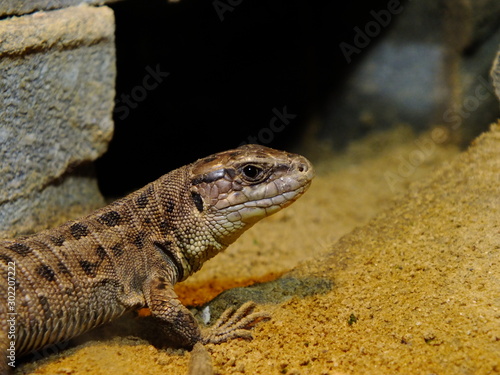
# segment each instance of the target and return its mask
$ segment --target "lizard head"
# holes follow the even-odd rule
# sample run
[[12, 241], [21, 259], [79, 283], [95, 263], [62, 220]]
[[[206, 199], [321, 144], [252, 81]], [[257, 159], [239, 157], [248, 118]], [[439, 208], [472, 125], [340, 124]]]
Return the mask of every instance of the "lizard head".
[[[198, 221], [209, 232], [216, 244], [203, 249], [204, 254], [196, 254], [195, 258], [210, 258], [233, 242], [247, 229], [261, 219], [270, 215], [288, 206], [301, 196], [308, 188], [314, 175], [313, 167], [307, 159], [299, 155], [251, 144], [242, 146], [236, 149], [223, 152], [198, 160], [191, 165], [190, 172], [190, 192], [192, 201], [194, 205], [193, 214], [198, 216]], [[193, 265], [195, 270], [198, 265]]]

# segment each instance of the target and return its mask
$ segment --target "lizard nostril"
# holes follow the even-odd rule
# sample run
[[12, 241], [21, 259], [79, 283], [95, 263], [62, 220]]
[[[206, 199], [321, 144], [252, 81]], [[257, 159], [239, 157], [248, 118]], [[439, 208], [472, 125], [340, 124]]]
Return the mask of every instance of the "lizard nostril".
[[297, 168], [298, 171], [301, 172], [306, 172], [308, 169], [307, 165], [303, 163], [300, 163]]

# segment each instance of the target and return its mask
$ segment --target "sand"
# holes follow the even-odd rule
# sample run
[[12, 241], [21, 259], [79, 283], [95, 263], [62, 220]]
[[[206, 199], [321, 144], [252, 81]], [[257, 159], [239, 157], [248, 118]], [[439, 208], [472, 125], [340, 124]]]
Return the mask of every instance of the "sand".
[[[500, 123], [487, 133], [481, 136], [468, 151], [462, 152], [445, 142], [446, 135], [440, 128], [415, 138], [406, 127], [375, 135], [352, 145], [344, 154], [330, 155], [323, 150], [314, 160], [318, 173], [308, 193], [295, 204], [258, 224], [229, 249], [206, 264], [203, 270], [176, 288], [185, 303], [199, 305], [209, 301], [222, 290], [283, 277], [307, 280], [328, 280], [332, 288], [304, 298], [304, 293], [259, 305], [259, 309], [270, 312], [273, 319], [256, 326], [253, 341], [236, 340], [220, 345], [209, 345], [217, 374], [488, 374], [500, 372]], [[126, 327], [136, 325], [138, 320], [126, 317], [118, 323], [102, 327], [73, 347], [51, 350], [57, 353], [19, 368], [17, 374], [186, 374], [188, 354], [182, 350], [158, 349], [145, 340], [129, 334]]]

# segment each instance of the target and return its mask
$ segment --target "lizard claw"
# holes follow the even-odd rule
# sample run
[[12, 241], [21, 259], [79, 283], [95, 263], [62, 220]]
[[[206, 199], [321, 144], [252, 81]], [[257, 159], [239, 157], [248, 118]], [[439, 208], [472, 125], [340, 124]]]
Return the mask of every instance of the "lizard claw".
[[205, 331], [202, 338], [202, 343], [205, 344], [210, 343], [217, 344], [237, 338], [242, 338], [250, 341], [253, 338], [251, 332], [248, 330], [261, 321], [270, 319], [270, 315], [265, 312], [254, 312], [256, 304], [251, 301], [244, 304], [237, 310], [233, 307], [227, 309], [212, 327]]

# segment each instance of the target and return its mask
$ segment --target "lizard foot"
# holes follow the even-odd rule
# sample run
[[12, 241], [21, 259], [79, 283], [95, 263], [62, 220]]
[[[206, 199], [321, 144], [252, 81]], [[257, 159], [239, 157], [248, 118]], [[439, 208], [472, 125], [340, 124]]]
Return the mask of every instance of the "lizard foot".
[[210, 343], [217, 344], [237, 338], [241, 338], [249, 340], [253, 338], [251, 332], [248, 330], [261, 321], [270, 319], [270, 315], [265, 312], [254, 312], [256, 304], [251, 301], [244, 304], [237, 310], [233, 307], [227, 309], [221, 316], [214, 325], [203, 333], [202, 343], [205, 344]]

